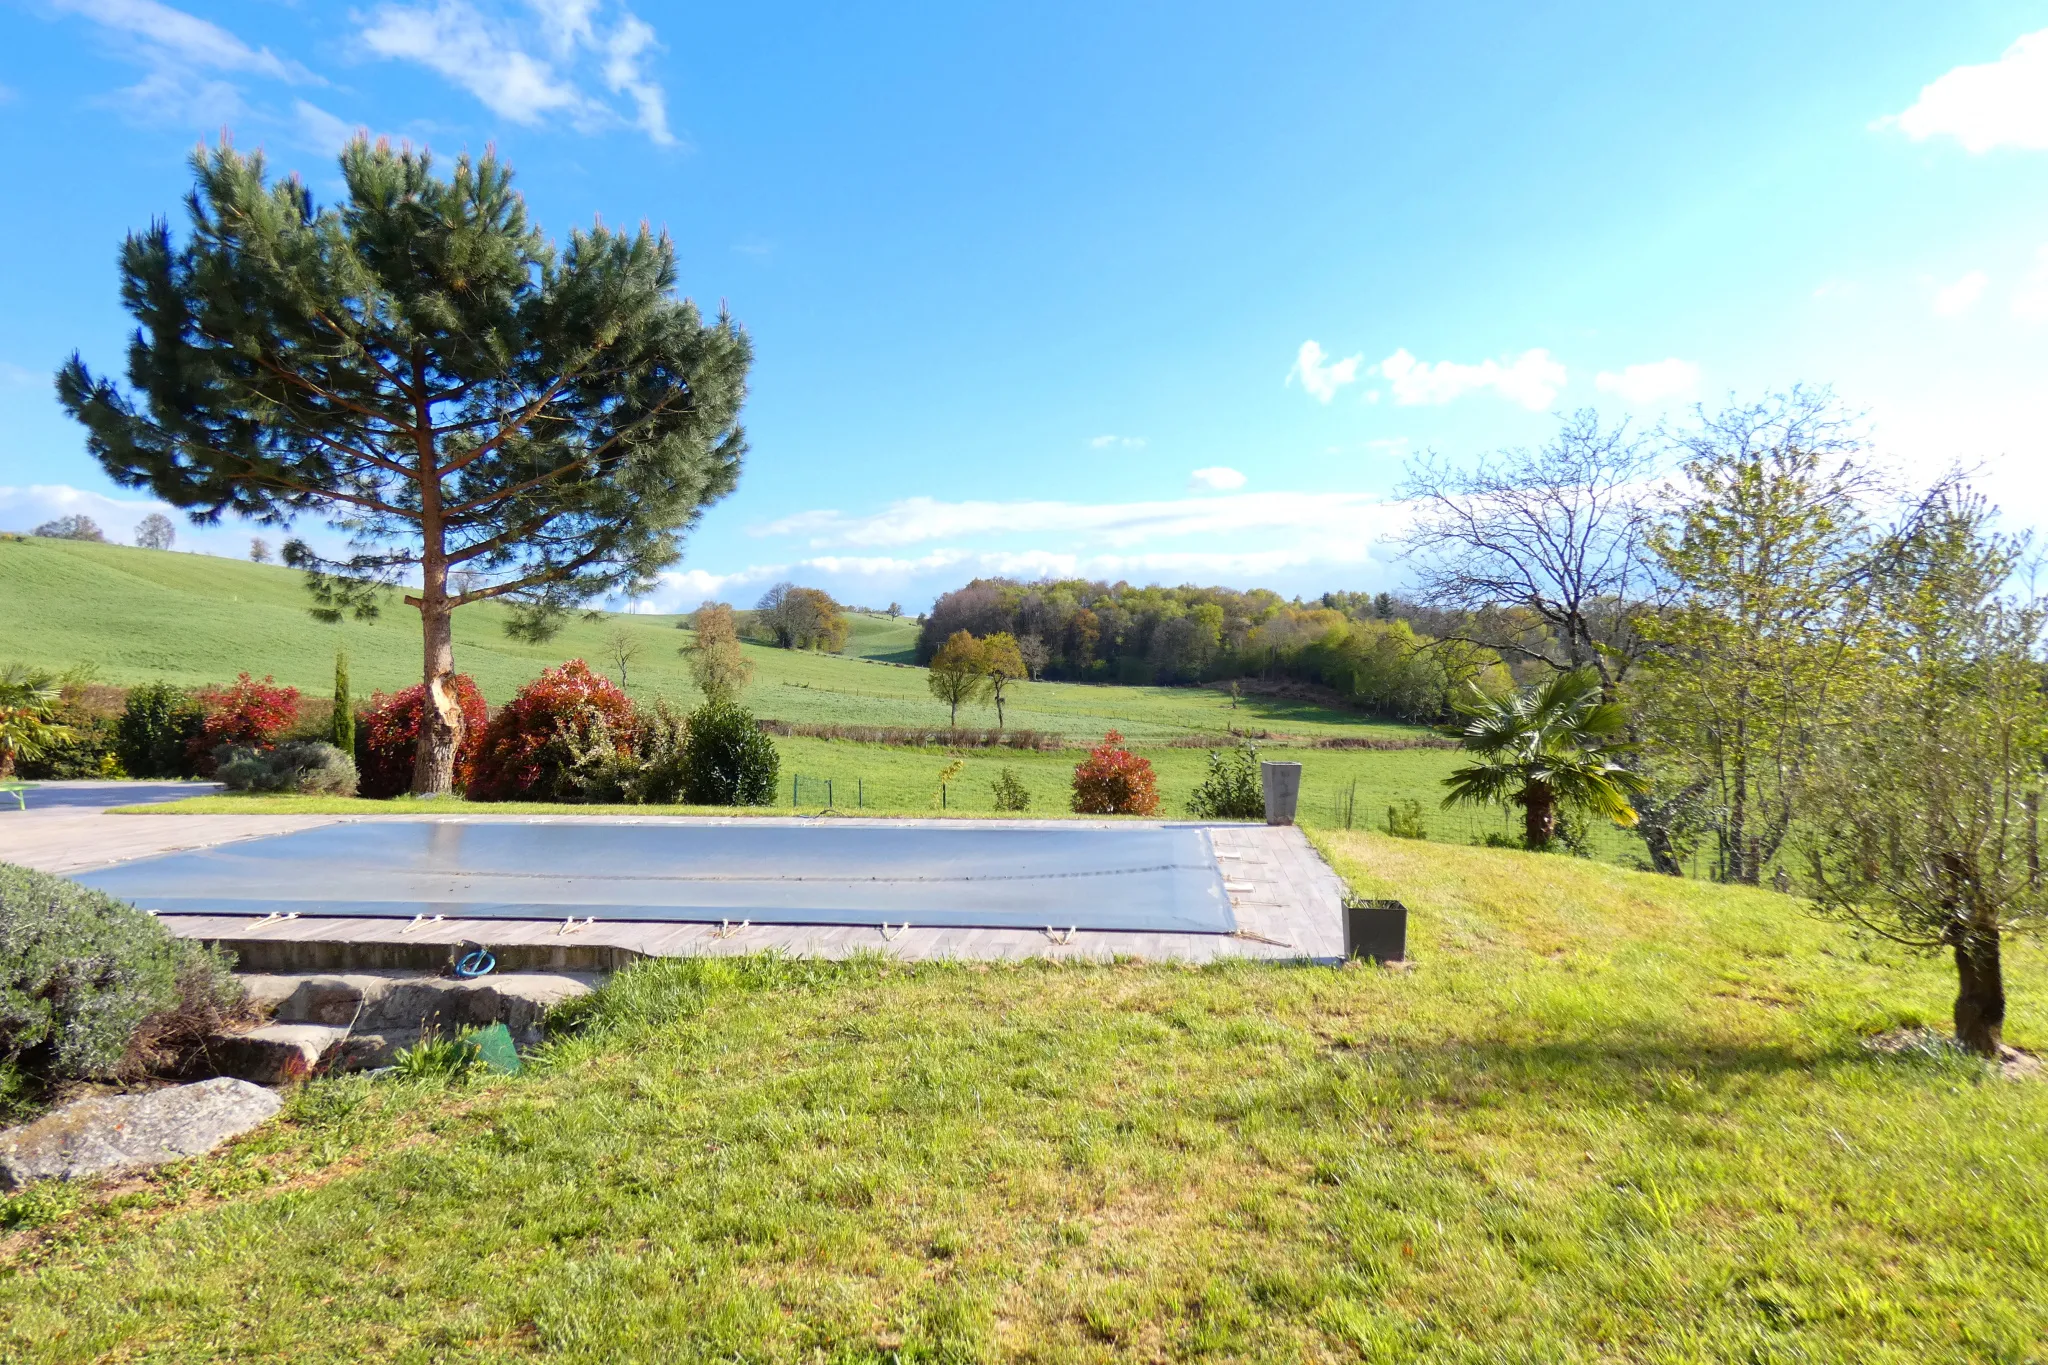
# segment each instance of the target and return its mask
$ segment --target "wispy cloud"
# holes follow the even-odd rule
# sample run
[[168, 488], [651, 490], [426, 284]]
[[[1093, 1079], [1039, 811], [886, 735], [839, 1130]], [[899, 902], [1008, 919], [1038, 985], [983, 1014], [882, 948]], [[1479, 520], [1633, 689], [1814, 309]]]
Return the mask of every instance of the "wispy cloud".
[[1145, 447], [1147, 443], [1146, 438], [1134, 436], [1123, 436], [1106, 434], [1092, 437], [1088, 443], [1091, 448], [1098, 450], [1114, 448], [1136, 449]]
[[1915, 142], [1938, 137], [1951, 137], [1973, 155], [2004, 147], [2038, 150], [2048, 149], [2048, 29], [2021, 36], [1996, 62], [1957, 66], [1922, 89], [1916, 102], [1902, 113], [1877, 120], [1873, 127], [1897, 127]]
[[1389, 504], [1371, 494], [1278, 491], [1125, 503], [1078, 503], [1058, 501], [943, 501], [921, 497], [897, 501], [878, 513], [852, 516], [837, 510], [810, 510], [750, 528], [755, 535], [806, 538], [813, 547], [889, 548], [994, 535], [1058, 535], [1116, 546], [1134, 545], [1157, 538], [1227, 535], [1237, 539], [1258, 532], [1357, 534], [1366, 522], [1383, 517]]
[[[582, 130], [629, 122], [659, 145], [673, 145], [662, 87], [648, 74], [647, 64], [659, 47], [654, 29], [627, 9], [590, 0], [542, 0], [517, 17], [483, 10], [465, 0], [439, 0], [432, 4], [384, 4], [370, 14], [359, 35], [367, 50], [383, 58], [414, 62], [440, 74], [500, 116], [526, 126], [559, 118]], [[631, 115], [623, 114], [582, 87], [587, 74], [630, 103]]]
[[1397, 405], [1445, 405], [1467, 394], [1490, 389], [1507, 399], [1533, 411], [1547, 408], [1567, 381], [1566, 368], [1541, 347], [1501, 360], [1487, 359], [1476, 364], [1420, 361], [1403, 347], [1373, 368], [1387, 380]]
[[1223, 466], [1198, 468], [1190, 473], [1189, 488], [1197, 490], [1234, 491], [1243, 487], [1248, 480], [1240, 470]]
[[120, 92], [120, 101], [151, 117], [226, 121], [240, 116], [245, 108], [242, 88], [232, 77], [248, 77], [300, 85], [325, 83], [300, 64], [245, 41], [219, 25], [154, 0], [55, 0], [56, 10], [83, 18], [94, 24], [123, 57], [146, 68], [143, 79]]
[[1341, 388], [1355, 382], [1363, 355], [1355, 355], [1332, 361], [1316, 340], [1306, 340], [1299, 348], [1296, 360], [1287, 377], [1287, 382], [1291, 383], [1298, 379], [1305, 391], [1323, 404], [1329, 404]]
[[1648, 405], [1675, 399], [1691, 398], [1697, 394], [1701, 368], [1695, 363], [1674, 358], [1664, 360], [1627, 366], [1619, 371], [1602, 371], [1596, 375], [1595, 386], [1600, 392], [1612, 394], [1633, 405]]
[[1939, 316], [1956, 317], [1970, 310], [1982, 296], [1989, 281], [1988, 275], [1980, 270], [1972, 270], [1953, 282], [1938, 289], [1932, 299], [1932, 310]]

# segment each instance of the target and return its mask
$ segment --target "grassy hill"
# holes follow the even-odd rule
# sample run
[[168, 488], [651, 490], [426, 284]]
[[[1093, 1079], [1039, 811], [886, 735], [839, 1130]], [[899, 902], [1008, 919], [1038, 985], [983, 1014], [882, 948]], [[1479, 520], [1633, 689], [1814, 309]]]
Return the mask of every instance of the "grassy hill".
[[[1934, 1047], [1873, 1050], [1870, 1036], [1945, 1018], [1952, 977], [1944, 963], [1853, 941], [1782, 895], [1649, 877], [1560, 858], [1337, 835], [1330, 853], [1361, 894], [1398, 896], [1414, 909], [1414, 970], [926, 965], [751, 960], [650, 963], [622, 976], [527, 1076], [449, 1085], [370, 1077], [318, 1081], [294, 1093], [283, 1121], [217, 1157], [103, 1191], [44, 1185], [0, 1203], [0, 1356], [26, 1362], [149, 1358], [656, 1361], [1301, 1360], [1826, 1362], [2037, 1361], [2048, 1334], [2048, 1084], [2014, 1081]], [[2048, 1044], [2039, 945], [2011, 950], [2014, 1041]]]
[[[162, 678], [185, 686], [226, 681], [245, 670], [322, 695], [331, 687], [334, 651], [347, 648], [356, 690], [395, 689], [419, 682], [420, 641], [416, 613], [395, 600], [375, 622], [322, 626], [307, 615], [308, 598], [296, 571], [219, 558], [69, 541], [0, 538], [0, 662], [18, 659], [56, 669], [91, 662], [106, 682], [132, 684]], [[798, 722], [915, 726], [944, 725], [948, 713], [927, 691], [924, 672], [908, 665], [917, 630], [913, 621], [855, 615], [846, 653], [830, 656], [746, 645], [757, 672], [747, 701], [762, 716]], [[1007, 723], [1092, 740], [1111, 727], [1141, 741], [1226, 731], [1233, 725], [1309, 735], [1403, 731], [1349, 713], [1275, 698], [1247, 699], [1238, 710], [1214, 690], [1040, 683], [1019, 688]], [[593, 621], [575, 617], [556, 638], [539, 645], [523, 644], [504, 635], [505, 610], [487, 602], [456, 613], [457, 663], [498, 703], [546, 667], [579, 656], [616, 677], [608, 637], [623, 628], [641, 648], [627, 672], [627, 690], [645, 701], [662, 694], [690, 706], [698, 698], [677, 650], [688, 638], [675, 616], [606, 614]], [[977, 707], [961, 716], [963, 725], [992, 725], [993, 712]]]

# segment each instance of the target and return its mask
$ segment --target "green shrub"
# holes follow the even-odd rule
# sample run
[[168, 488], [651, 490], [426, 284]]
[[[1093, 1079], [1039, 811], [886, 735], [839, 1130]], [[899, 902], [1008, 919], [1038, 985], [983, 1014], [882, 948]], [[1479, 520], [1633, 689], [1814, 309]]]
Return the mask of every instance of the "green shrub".
[[1014, 770], [1004, 766], [992, 785], [995, 810], [1007, 812], [1021, 812], [1028, 808], [1031, 798], [1030, 793]]
[[225, 959], [192, 942], [176, 939], [148, 913], [67, 879], [0, 862], [0, 1059], [49, 1080], [134, 1075], [164, 1066], [215, 1028], [239, 1000], [239, 989]]
[[1263, 819], [1265, 808], [1256, 746], [1245, 745], [1229, 751], [1217, 750], [1209, 753], [1207, 773], [1189, 799], [1188, 812], [1197, 818], [1242, 820]]
[[750, 711], [731, 702], [710, 702], [689, 716], [682, 766], [682, 798], [686, 803], [706, 805], [768, 805], [775, 799], [780, 757], [771, 739], [761, 731]]
[[141, 778], [190, 777], [196, 769], [192, 745], [203, 729], [204, 719], [200, 706], [188, 693], [167, 683], [160, 681], [132, 690], [116, 727], [116, 750], [120, 762], [130, 776]]
[[1428, 836], [1423, 814], [1423, 807], [1419, 800], [1410, 799], [1388, 806], [1384, 829], [1387, 833], [1395, 837], [1419, 840], [1426, 840]]
[[127, 775], [118, 755], [117, 718], [87, 713], [82, 708], [60, 703], [56, 715], [68, 733], [46, 744], [39, 758], [20, 760], [15, 775], [26, 780], [55, 780], [117, 778]]
[[656, 700], [652, 709], [640, 712], [635, 722], [638, 770], [625, 785], [625, 799], [636, 802], [673, 803], [684, 800], [689, 731], [687, 719], [677, 714], [665, 698]]
[[222, 748], [216, 755], [216, 776], [229, 790], [348, 796], [356, 793], [358, 776], [354, 760], [333, 745], [322, 741], [289, 741], [269, 750], [230, 746]]

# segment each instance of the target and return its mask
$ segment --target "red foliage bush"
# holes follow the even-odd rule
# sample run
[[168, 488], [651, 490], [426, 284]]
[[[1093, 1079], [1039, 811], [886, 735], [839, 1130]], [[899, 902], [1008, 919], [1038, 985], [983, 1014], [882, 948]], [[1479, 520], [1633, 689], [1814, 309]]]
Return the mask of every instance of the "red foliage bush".
[[223, 744], [265, 749], [272, 747], [291, 727], [298, 717], [299, 695], [297, 688], [278, 686], [268, 674], [259, 684], [245, 671], [227, 688], [206, 687], [194, 694], [204, 714], [199, 733], [191, 739], [191, 751], [202, 772], [211, 773], [214, 752]]
[[634, 710], [625, 692], [577, 658], [544, 672], [495, 715], [485, 735], [468, 795], [474, 800], [553, 800], [568, 794], [559, 789], [561, 746], [554, 743], [559, 732], [571, 734], [581, 746], [590, 744], [594, 718], [601, 718], [615, 748], [622, 754], [631, 752], [635, 726]]
[[1159, 807], [1156, 776], [1148, 760], [1124, 749], [1121, 734], [1113, 729], [1074, 771], [1072, 809], [1079, 814], [1155, 815]]
[[[360, 716], [357, 731], [358, 794], [368, 797], [391, 798], [410, 790], [414, 770], [425, 690], [423, 685], [416, 685], [392, 695], [373, 693], [368, 710]], [[480, 690], [469, 675], [456, 674], [454, 682], [457, 703], [463, 718], [463, 738], [457, 750], [454, 781], [457, 788], [467, 788], [473, 780], [476, 761], [489, 720], [488, 707]]]

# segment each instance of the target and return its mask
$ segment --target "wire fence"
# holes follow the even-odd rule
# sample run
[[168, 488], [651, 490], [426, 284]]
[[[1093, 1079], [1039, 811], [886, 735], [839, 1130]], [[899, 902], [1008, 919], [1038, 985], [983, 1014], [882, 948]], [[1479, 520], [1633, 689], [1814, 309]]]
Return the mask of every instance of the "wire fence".
[[[1030, 789], [1030, 804], [1021, 812], [1000, 808], [987, 775], [937, 782], [931, 775], [886, 771], [870, 773], [786, 773], [776, 803], [798, 811], [832, 810], [841, 812], [1060, 815], [1068, 813], [1070, 793], [1064, 776], [1021, 771]], [[1435, 802], [1357, 782], [1310, 781], [1304, 782], [1296, 819], [1305, 826], [1335, 830], [1362, 830], [1439, 843], [1521, 848], [1524, 826], [1518, 809], [1443, 806]], [[1648, 864], [1642, 840], [1603, 821], [1567, 825], [1566, 836], [1586, 857], [1631, 868]], [[1158, 814], [1165, 818], [1190, 818], [1183, 801], [1168, 796]], [[1711, 875], [1712, 867], [1694, 866], [1689, 875]]]

